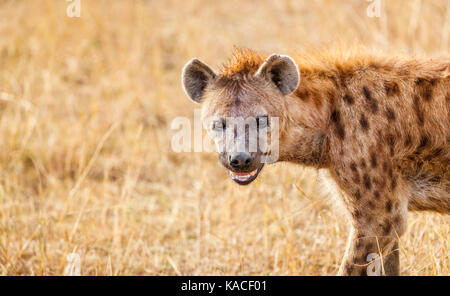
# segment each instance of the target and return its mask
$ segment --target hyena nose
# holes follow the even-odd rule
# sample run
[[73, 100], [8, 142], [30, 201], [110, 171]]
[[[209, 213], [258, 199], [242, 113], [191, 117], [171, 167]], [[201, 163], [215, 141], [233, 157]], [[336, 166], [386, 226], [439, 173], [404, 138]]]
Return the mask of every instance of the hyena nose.
[[241, 152], [239, 153], [234, 153], [229, 156], [229, 163], [232, 167], [237, 168], [242, 168], [246, 166], [250, 165], [253, 160], [253, 157], [249, 154], [251, 153]]

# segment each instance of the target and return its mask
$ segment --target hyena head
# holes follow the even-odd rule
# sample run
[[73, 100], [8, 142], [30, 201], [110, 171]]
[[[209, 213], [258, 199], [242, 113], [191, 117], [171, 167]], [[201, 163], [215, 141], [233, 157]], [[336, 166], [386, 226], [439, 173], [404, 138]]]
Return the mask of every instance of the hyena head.
[[255, 180], [265, 163], [278, 161], [279, 129], [283, 127], [285, 122], [285, 96], [293, 92], [299, 84], [300, 74], [296, 63], [288, 56], [274, 54], [251, 69], [225, 74], [217, 74], [208, 66], [197, 59], [193, 59], [186, 64], [182, 73], [182, 83], [185, 91], [189, 98], [195, 102], [202, 104], [202, 119], [203, 125], [215, 142], [221, 163], [229, 172], [232, 179], [240, 185], [246, 185]]

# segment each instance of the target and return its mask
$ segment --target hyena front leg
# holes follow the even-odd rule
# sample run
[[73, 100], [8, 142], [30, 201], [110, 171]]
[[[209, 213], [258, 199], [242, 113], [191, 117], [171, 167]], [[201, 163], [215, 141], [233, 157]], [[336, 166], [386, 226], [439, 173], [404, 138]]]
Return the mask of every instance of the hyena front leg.
[[[397, 239], [396, 237], [369, 236], [361, 235], [353, 228], [350, 235], [346, 252], [339, 271], [339, 275], [363, 276], [370, 275], [388, 275], [390, 276], [399, 275], [399, 253]], [[380, 258], [384, 260], [381, 262]]]
[[380, 202], [377, 203], [369, 201], [353, 209], [352, 218], [352, 227], [343, 261], [339, 271], [339, 275], [387, 275], [391, 276], [395, 275], [399, 275], [399, 260], [398, 239], [403, 233], [406, 226], [407, 210], [407, 205], [402, 203], [398, 200], [386, 197], [384, 200], [380, 198]]

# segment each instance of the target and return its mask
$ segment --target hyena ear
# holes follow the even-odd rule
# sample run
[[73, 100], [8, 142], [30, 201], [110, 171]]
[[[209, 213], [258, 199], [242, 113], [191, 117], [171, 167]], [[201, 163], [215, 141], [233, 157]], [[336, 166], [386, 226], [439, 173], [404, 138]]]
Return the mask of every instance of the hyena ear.
[[265, 60], [256, 73], [255, 76], [264, 78], [268, 79], [274, 83], [277, 88], [285, 95], [289, 94], [296, 90], [299, 84], [300, 80], [300, 73], [297, 65], [293, 59], [288, 56], [284, 55], [273, 54]]
[[212, 69], [201, 61], [197, 59], [192, 59], [185, 65], [182, 71], [182, 81], [183, 89], [190, 99], [197, 103], [201, 102], [203, 91], [208, 84], [217, 76]]

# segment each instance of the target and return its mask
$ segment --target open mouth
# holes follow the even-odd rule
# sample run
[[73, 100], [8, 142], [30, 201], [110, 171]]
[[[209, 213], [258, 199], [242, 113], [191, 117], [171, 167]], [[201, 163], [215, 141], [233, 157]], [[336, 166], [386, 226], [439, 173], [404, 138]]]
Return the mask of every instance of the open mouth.
[[251, 172], [241, 173], [237, 172], [229, 171], [231, 179], [237, 183], [241, 185], [245, 185], [249, 184], [253, 181], [255, 180], [259, 173], [262, 169], [264, 165], [264, 163], [260, 163], [259, 167], [253, 171]]

